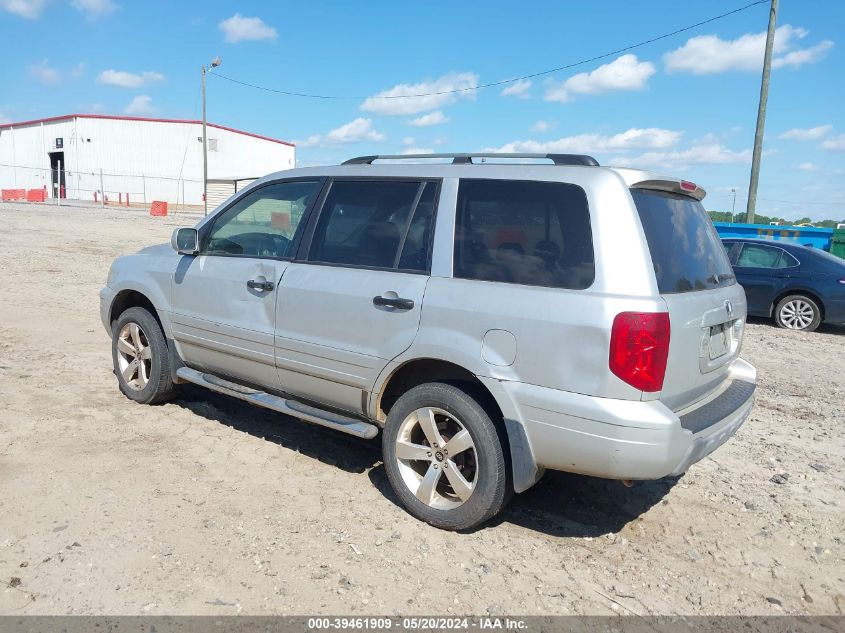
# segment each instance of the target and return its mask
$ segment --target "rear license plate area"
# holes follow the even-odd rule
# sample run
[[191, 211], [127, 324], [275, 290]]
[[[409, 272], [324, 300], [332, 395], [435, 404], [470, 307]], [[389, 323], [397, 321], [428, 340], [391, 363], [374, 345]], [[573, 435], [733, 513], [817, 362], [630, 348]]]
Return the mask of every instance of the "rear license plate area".
[[723, 356], [728, 353], [729, 347], [727, 324], [718, 324], [710, 327], [709, 354], [710, 359], [714, 360]]

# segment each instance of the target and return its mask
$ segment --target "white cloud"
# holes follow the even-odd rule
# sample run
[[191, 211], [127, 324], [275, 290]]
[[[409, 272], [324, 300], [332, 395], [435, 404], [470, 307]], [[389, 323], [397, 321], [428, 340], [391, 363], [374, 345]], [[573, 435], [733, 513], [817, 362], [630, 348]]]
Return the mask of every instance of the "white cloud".
[[111, 0], [72, 0], [71, 5], [76, 9], [84, 13], [90, 18], [95, 18], [112, 13], [120, 7]]
[[833, 126], [829, 124], [810, 128], [793, 128], [779, 135], [778, 138], [782, 139], [803, 140], [816, 140], [824, 136], [832, 130]]
[[607, 64], [600, 66], [593, 71], [577, 74], [560, 83], [552, 81], [547, 82], [548, 88], [544, 100], [564, 103], [570, 101], [572, 93], [581, 94], [597, 94], [614, 91], [627, 91], [642, 90], [650, 77], [657, 73], [653, 63], [639, 61], [635, 54], [626, 54]]
[[657, 128], [633, 128], [611, 136], [596, 134], [584, 134], [565, 137], [555, 140], [541, 142], [533, 140], [521, 141], [514, 141], [487, 151], [510, 152], [545, 153], [584, 153], [608, 151], [620, 151], [632, 149], [659, 149], [671, 147], [677, 143], [683, 132]]
[[798, 165], [798, 169], [805, 171], [814, 171], [818, 169], [817, 165], [811, 162], [803, 162]]
[[845, 134], [841, 134], [839, 135], [828, 139], [824, 141], [821, 145], [822, 148], [828, 150], [845, 150]]
[[29, 19], [35, 19], [39, 17], [46, 3], [46, 0], [0, 0], [0, 8], [10, 13]]
[[750, 162], [752, 153], [751, 149], [736, 151], [731, 150], [718, 143], [702, 143], [685, 150], [666, 152], [647, 152], [637, 156], [612, 159], [608, 164], [616, 166], [649, 167], [656, 167], [668, 169], [682, 168], [695, 164], [721, 164], [744, 163]]
[[278, 35], [276, 28], [267, 25], [260, 17], [244, 17], [239, 13], [237, 13], [229, 18], [220, 22], [218, 27], [224, 34], [225, 41], [231, 43], [236, 43], [242, 41], [275, 40]]
[[140, 95], [133, 98], [129, 105], [124, 110], [125, 113], [131, 115], [146, 115], [153, 114], [156, 110], [152, 105], [150, 96], [146, 95]]
[[[426, 81], [413, 84], [400, 84], [369, 97], [361, 104], [360, 110], [382, 115], [409, 115], [436, 110], [460, 99], [475, 100], [475, 91], [469, 89], [478, 85], [478, 75], [471, 72], [450, 73], [432, 81]], [[428, 96], [413, 96], [424, 94]], [[461, 92], [451, 92], [457, 90]]]
[[360, 117], [350, 122], [334, 129], [323, 135], [313, 135], [301, 141], [296, 141], [296, 145], [300, 147], [311, 147], [318, 146], [322, 147], [342, 145], [366, 141], [377, 142], [385, 140], [386, 136], [373, 128], [371, 119]]
[[57, 69], [53, 68], [48, 65], [48, 61], [45, 57], [40, 63], [31, 65], [29, 68], [30, 74], [38, 81], [44, 85], [52, 86], [60, 83], [62, 78], [60, 73]]
[[418, 147], [409, 147], [402, 150], [401, 154], [405, 155], [416, 154], [430, 154], [435, 152], [432, 148]]
[[521, 99], [528, 99], [529, 97], [528, 91], [529, 91], [532, 85], [532, 80], [522, 79], [510, 84], [502, 90], [500, 94], [503, 96], [515, 96]]
[[423, 115], [410, 121], [409, 125], [420, 127], [426, 127], [444, 124], [449, 122], [451, 120], [444, 115], [442, 111], [438, 110], [433, 112]]
[[809, 48], [790, 51], [781, 57], [773, 59], [772, 64], [772, 68], [792, 67], [796, 68], [804, 64], [819, 62], [834, 45], [834, 41], [824, 40], [818, 44]]
[[413, 137], [407, 136], [402, 139], [402, 144], [406, 146], [410, 146], [415, 144], [415, 140]]
[[[691, 38], [681, 47], [664, 55], [663, 59], [667, 72], [690, 72], [694, 74], [713, 74], [731, 71], [758, 71], [762, 68], [766, 36], [766, 32], [744, 34], [735, 40], [724, 40], [716, 35], [704, 35]], [[817, 45], [804, 49], [797, 48], [797, 42], [808, 34], [807, 30], [786, 24], [776, 29], [773, 47], [773, 68], [796, 67], [804, 64], [818, 61], [833, 46], [833, 42], [826, 40]]]
[[125, 88], [136, 88], [156, 82], [161, 81], [165, 78], [161, 73], [149, 71], [146, 71], [139, 74], [111, 69], [101, 72], [96, 81], [102, 84]]
[[554, 123], [543, 120], [539, 120], [531, 126], [530, 131], [537, 133], [542, 133], [547, 131], [554, 127]]

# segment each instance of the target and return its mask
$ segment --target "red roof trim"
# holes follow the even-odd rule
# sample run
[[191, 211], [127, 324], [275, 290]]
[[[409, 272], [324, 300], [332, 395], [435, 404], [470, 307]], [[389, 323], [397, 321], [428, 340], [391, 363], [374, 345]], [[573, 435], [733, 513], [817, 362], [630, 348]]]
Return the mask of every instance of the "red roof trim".
[[[100, 119], [169, 123], [201, 124], [201, 120], [190, 120], [157, 118], [111, 115], [89, 114], [70, 114], [66, 115], [30, 120], [19, 122], [0, 124], [0, 129], [28, 126], [41, 123], [45, 123], [77, 118]], [[213, 123], [207, 122], [207, 126], [285, 145], [295, 147], [294, 143], [233, 128]]]

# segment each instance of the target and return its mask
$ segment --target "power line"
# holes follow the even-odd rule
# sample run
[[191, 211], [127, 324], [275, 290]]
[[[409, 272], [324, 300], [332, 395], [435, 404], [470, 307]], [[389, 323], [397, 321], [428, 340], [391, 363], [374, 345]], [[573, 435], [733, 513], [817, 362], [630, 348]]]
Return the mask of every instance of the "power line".
[[207, 74], [238, 84], [260, 90], [295, 97], [330, 100], [345, 99], [392, 99], [415, 98], [446, 95], [480, 90], [504, 85], [555, 73], [600, 60], [642, 47], [725, 18], [761, 4], [768, 4], [770, 0], [756, 0], [756, 1], [728, 12], [710, 18], [640, 42], [586, 59], [553, 68], [516, 77], [492, 82], [469, 87], [425, 93], [405, 95], [365, 96], [355, 96], [312, 94], [277, 89], [236, 79], [217, 72], [210, 72]]

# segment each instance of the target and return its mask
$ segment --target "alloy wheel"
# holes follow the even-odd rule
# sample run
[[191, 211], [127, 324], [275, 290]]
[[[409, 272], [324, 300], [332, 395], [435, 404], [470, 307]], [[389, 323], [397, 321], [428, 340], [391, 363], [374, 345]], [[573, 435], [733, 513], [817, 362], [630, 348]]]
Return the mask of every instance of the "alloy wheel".
[[117, 337], [117, 350], [118, 368], [127, 386], [136, 391], [141, 391], [147, 386], [151, 372], [152, 352], [147, 335], [137, 323], [129, 322], [124, 325]]
[[424, 407], [415, 410], [403, 421], [396, 439], [396, 458], [403, 481], [413, 495], [429, 507], [446, 510], [453, 509], [460, 506], [470, 498], [476, 485], [478, 473], [477, 452], [470, 433], [456, 417], [440, 408]]
[[794, 299], [784, 304], [781, 308], [780, 315], [781, 322], [789, 329], [801, 330], [807, 328], [812, 323], [815, 318], [815, 311], [812, 305], [801, 299]]

